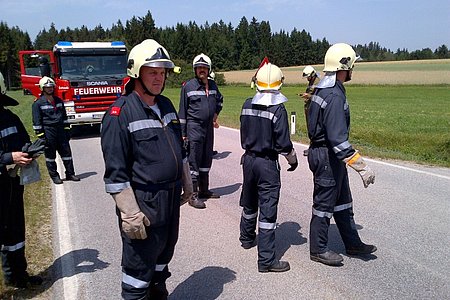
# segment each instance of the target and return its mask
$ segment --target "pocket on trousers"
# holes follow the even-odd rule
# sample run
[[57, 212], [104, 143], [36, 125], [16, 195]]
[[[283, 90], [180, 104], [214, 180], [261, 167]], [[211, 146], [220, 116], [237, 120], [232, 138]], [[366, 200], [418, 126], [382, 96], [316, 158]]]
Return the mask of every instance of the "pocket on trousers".
[[155, 193], [147, 192], [143, 202], [144, 206], [140, 208], [149, 219], [151, 223], [150, 227], [157, 227], [167, 225], [170, 215], [171, 208], [169, 199], [168, 198], [168, 194], [169, 194], [167, 190], [161, 190]]

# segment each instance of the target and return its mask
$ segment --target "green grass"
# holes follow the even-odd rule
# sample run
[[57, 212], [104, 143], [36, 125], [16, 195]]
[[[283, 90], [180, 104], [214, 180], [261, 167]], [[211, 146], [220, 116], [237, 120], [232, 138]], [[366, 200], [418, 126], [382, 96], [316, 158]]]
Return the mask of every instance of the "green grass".
[[[352, 85], [347, 87], [347, 94], [351, 112], [351, 121], [350, 142], [366, 156], [387, 159], [396, 159], [431, 165], [450, 167], [450, 85], [402, 86], [366, 86]], [[254, 95], [255, 91], [246, 86], [223, 86], [219, 88], [224, 97], [224, 108], [219, 118], [220, 124], [239, 129], [239, 116], [242, 104], [245, 99]], [[292, 138], [293, 140], [308, 143], [302, 102], [297, 95], [306, 86], [286, 86], [281, 90], [290, 100], [285, 104], [288, 112], [296, 112], [297, 116], [296, 133]], [[174, 104], [178, 108], [179, 96], [179, 89], [166, 89], [164, 94], [173, 100]]]

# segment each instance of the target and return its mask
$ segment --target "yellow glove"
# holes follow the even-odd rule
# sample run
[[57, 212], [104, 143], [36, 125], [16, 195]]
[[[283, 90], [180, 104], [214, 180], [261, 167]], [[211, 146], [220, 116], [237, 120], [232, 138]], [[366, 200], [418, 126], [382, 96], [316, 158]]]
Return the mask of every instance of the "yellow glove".
[[121, 214], [122, 224], [122, 229], [125, 234], [131, 239], [146, 239], [147, 237], [145, 226], [150, 226], [150, 221], [140, 209], [137, 203], [133, 190], [129, 186], [129, 188], [123, 190], [119, 193], [113, 194], [112, 195]]
[[363, 181], [364, 187], [367, 188], [370, 184], [374, 184], [375, 178], [375, 173], [371, 169], [365, 162], [360, 154], [359, 154], [357, 150], [353, 155], [349, 157], [344, 159], [344, 162], [349, 166], [358, 172], [361, 177]]

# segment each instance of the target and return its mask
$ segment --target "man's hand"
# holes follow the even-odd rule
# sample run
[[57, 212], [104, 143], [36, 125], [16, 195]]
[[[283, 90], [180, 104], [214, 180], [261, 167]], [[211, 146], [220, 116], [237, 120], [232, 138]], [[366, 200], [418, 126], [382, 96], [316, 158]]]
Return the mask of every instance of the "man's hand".
[[146, 230], [145, 226], [150, 226], [150, 222], [148, 218], [143, 214], [138, 205], [133, 191], [130, 187], [123, 190], [119, 193], [113, 194], [112, 195], [121, 214], [122, 224], [122, 229], [125, 234], [131, 239], [146, 239], [147, 237]]
[[287, 169], [287, 171], [294, 171], [298, 166], [298, 162], [295, 150], [295, 148], [293, 148], [291, 152], [285, 156], [287, 160], [289, 165], [290, 165], [290, 168]]
[[14, 164], [21, 166], [25, 166], [31, 163], [32, 159], [33, 158], [29, 158], [27, 153], [21, 152], [12, 152], [12, 156]]
[[359, 153], [356, 151], [353, 155], [349, 157], [344, 159], [345, 163], [349, 166], [351, 167], [358, 172], [362, 179], [365, 188], [367, 188], [370, 184], [374, 184], [375, 178], [375, 173], [371, 169], [365, 162]]

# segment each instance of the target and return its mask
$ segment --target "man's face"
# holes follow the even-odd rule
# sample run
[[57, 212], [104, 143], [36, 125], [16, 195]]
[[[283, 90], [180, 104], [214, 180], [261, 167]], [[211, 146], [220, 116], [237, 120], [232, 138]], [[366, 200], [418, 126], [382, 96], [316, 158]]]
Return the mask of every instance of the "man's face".
[[140, 74], [140, 76], [146, 87], [151, 93], [155, 94], [159, 94], [163, 91], [166, 75], [166, 70], [165, 68], [149, 67], [141, 67]]
[[50, 95], [54, 93], [54, 87], [52, 86], [48, 86], [50, 87], [43, 87], [43, 92], [46, 94]]
[[209, 68], [204, 66], [200, 66], [195, 68], [195, 73], [198, 78], [202, 80], [207, 79], [208, 77], [209, 72]]

